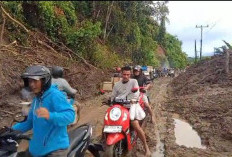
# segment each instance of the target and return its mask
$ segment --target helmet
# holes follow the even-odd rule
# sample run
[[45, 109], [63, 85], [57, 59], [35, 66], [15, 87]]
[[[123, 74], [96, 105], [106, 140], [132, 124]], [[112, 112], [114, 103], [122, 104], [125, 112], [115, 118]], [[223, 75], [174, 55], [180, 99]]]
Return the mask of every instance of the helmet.
[[117, 67], [116, 70], [116, 72], [121, 72], [121, 68], [119, 67]]
[[25, 87], [29, 87], [29, 83], [28, 79], [31, 78], [31, 79], [40, 80], [41, 78], [42, 82], [42, 92], [48, 89], [51, 85], [51, 74], [49, 70], [49, 69], [44, 66], [38, 65], [33, 65], [35, 66], [31, 66], [27, 68], [25, 72], [21, 75], [21, 77], [24, 81], [24, 85]]
[[133, 70], [134, 71], [140, 71], [141, 70], [141, 66], [139, 65], [138, 65], [134, 67]]
[[62, 78], [63, 76], [63, 68], [59, 66], [54, 66], [53, 68], [52, 66], [51, 73], [53, 78]]

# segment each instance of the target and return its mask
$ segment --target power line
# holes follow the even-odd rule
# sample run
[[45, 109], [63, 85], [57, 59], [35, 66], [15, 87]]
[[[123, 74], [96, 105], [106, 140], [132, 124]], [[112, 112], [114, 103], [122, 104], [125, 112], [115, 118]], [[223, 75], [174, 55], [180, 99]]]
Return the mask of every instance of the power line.
[[209, 25], [205, 26], [200, 25], [202, 26], [197, 26], [196, 24], [196, 28], [201, 28], [201, 39], [200, 52], [200, 61], [202, 57], [202, 36], [203, 28], [205, 27], [209, 27]]
[[218, 21], [214, 22], [207, 32], [204, 33], [204, 35], [208, 34], [208, 32], [210, 32], [217, 24], [220, 20], [216, 20]]

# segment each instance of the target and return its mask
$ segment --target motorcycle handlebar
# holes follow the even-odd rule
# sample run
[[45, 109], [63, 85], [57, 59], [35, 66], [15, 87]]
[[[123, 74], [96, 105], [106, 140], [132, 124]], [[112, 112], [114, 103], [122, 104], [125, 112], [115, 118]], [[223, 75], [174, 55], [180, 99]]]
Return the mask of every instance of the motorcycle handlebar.
[[124, 105], [127, 106], [131, 104], [131, 102], [137, 103], [140, 101], [128, 100], [121, 99], [117, 100], [112, 100], [114, 101], [108, 100], [107, 102], [105, 101], [102, 102], [102, 106], [105, 105], [110, 106], [114, 104], [120, 104], [124, 106]]
[[18, 137], [19, 140], [23, 139], [27, 140], [31, 140], [31, 138], [27, 135], [22, 135], [22, 134], [18, 136]]
[[27, 135], [23, 135], [23, 134], [22, 132], [17, 130], [13, 130], [12, 128], [4, 127], [0, 132], [1, 132], [0, 135], [0, 139], [8, 139], [19, 140], [23, 139], [28, 140], [30, 140], [30, 137]]

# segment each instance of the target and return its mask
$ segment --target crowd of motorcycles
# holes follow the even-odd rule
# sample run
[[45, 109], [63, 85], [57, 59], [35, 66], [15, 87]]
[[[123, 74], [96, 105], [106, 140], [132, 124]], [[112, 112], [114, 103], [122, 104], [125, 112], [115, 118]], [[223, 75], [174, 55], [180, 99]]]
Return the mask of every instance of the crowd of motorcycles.
[[164, 68], [163, 70], [158, 69], [154, 71], [156, 72], [153, 73], [153, 79], [157, 78], [166, 77], [175, 77], [176, 73], [176, 72], [173, 68], [169, 68], [168, 70], [168, 68]]
[[[135, 103], [130, 100], [117, 100], [117, 99], [112, 102], [102, 102], [103, 105], [108, 105], [109, 107], [106, 112], [104, 119], [104, 123], [102, 133], [102, 138], [101, 143], [92, 143], [92, 126], [89, 124], [84, 124], [70, 131], [69, 130], [70, 146], [67, 152], [69, 152], [67, 157], [84, 157], [87, 150], [94, 156], [97, 157], [103, 156], [106, 157], [120, 157], [131, 152], [136, 143], [137, 138], [137, 134], [130, 125], [130, 117], [129, 112], [130, 104]], [[17, 157], [18, 153], [17, 149], [21, 140], [30, 140], [31, 135], [26, 135], [19, 132], [15, 131], [8, 127], [4, 127], [0, 129], [0, 157]], [[11, 126], [16, 122], [21, 122], [25, 121], [27, 117], [25, 113], [30, 108], [30, 102], [23, 102], [22, 112], [15, 113]], [[166, 69], [166, 71], [157, 70], [150, 79], [154, 79], [160, 77], [164, 77], [168, 76], [173, 77], [175, 76], [174, 69]], [[76, 117], [78, 120], [74, 123], [76, 124], [80, 118], [80, 111], [77, 104], [76, 105], [77, 108]], [[139, 90], [142, 92], [140, 89], [132, 89], [131, 92], [136, 92]]]

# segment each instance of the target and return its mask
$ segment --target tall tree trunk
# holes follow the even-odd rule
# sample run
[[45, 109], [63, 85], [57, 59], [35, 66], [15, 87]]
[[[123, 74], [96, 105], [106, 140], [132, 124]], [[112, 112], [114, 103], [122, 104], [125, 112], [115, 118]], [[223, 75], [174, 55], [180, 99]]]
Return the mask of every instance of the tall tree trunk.
[[113, 25], [108, 33], [106, 37], [107, 40], [110, 34], [113, 29], [114, 25]]
[[98, 12], [96, 16], [96, 20], [97, 19], [99, 15], [101, 10], [98, 10]]
[[106, 34], [108, 24], [112, 9], [114, 1], [113, 2], [112, 0], [111, 5], [108, 6], [106, 17], [104, 31], [103, 38], [104, 44], [105, 42], [105, 41], [107, 33]]

